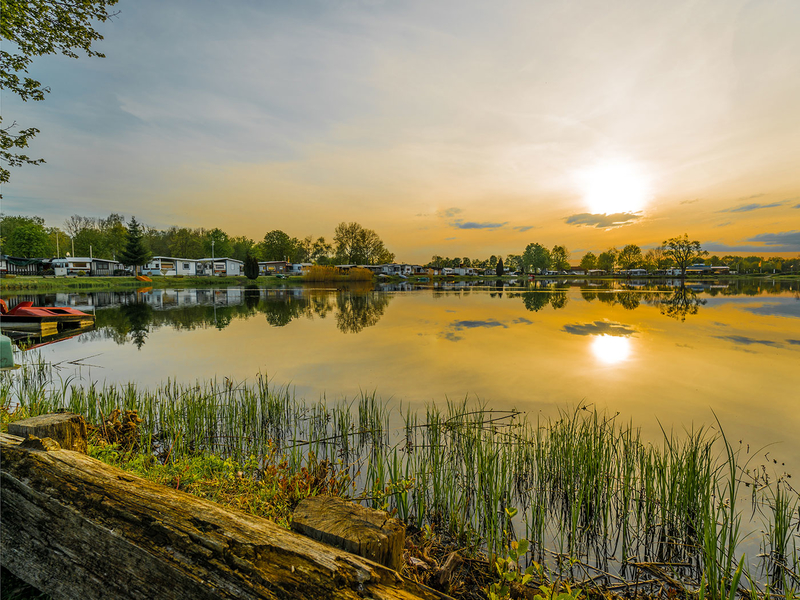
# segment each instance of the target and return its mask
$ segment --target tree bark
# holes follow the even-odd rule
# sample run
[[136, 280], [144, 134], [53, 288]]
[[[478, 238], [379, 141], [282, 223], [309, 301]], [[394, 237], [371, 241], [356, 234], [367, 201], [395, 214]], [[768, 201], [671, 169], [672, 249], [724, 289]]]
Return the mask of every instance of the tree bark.
[[87, 600], [113, 597], [149, 600], [153, 598], [191, 599], [242, 598], [422, 599], [431, 600], [449, 597], [401, 577], [397, 572], [373, 562], [324, 545], [284, 529], [264, 519], [221, 508], [213, 503], [155, 484], [77, 452], [60, 449], [49, 451], [20, 447], [21, 438], [0, 433], [2, 506], [0, 546], [3, 566], [27, 582], [56, 598]]

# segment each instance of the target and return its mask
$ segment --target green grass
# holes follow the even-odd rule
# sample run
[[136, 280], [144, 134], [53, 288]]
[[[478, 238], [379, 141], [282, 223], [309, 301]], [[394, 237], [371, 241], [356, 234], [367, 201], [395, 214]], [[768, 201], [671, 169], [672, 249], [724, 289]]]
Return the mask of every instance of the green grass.
[[2, 286], [5, 291], [31, 291], [44, 290], [48, 291], [71, 290], [91, 291], [96, 290], [123, 290], [138, 289], [147, 287], [158, 288], [185, 288], [242, 286], [255, 284], [262, 287], [271, 285], [278, 286], [284, 285], [287, 281], [294, 282], [301, 281], [301, 277], [295, 276], [279, 279], [273, 276], [262, 276], [253, 281], [243, 276], [239, 277], [213, 277], [151, 276], [152, 282], [137, 281], [134, 277], [51, 277], [19, 276], [12, 278], [2, 278]]
[[[661, 440], [644, 440], [634, 424], [584, 406], [531, 420], [518, 411], [495, 411], [468, 401], [431, 405], [423, 412], [388, 406], [372, 393], [334, 403], [303, 401], [286, 388], [274, 388], [262, 374], [247, 382], [210, 380], [187, 384], [168, 382], [154, 389], [133, 384], [76, 386], [61, 380], [41, 361], [31, 361], [13, 375], [0, 374], [0, 403], [17, 418], [67, 408], [95, 423], [106, 422], [115, 409], [136, 410], [141, 418], [138, 452], [125, 459], [112, 455], [112, 460], [176, 486], [193, 486], [204, 494], [243, 503], [242, 507], [286, 523], [290, 503], [269, 495], [277, 479], [268, 470], [280, 466], [278, 480], [304, 482], [320, 463], [326, 465], [327, 479], [338, 483], [335, 493], [347, 493], [376, 507], [391, 510], [411, 525], [436, 531], [457, 546], [496, 557], [518, 537], [531, 542], [526, 558], [543, 564], [559, 580], [610, 585], [622, 581], [641, 581], [637, 591], [656, 590], [666, 582], [678, 582], [684, 590], [696, 592], [702, 582], [710, 597], [728, 597], [742, 557], [745, 527], [755, 530], [750, 515], [764, 519], [762, 575], [747, 568], [744, 577], [760, 595], [780, 588], [789, 595], [799, 588], [797, 493], [786, 482], [753, 481], [747, 462], [723, 435], [703, 427], [678, 433], [665, 431]], [[211, 488], [206, 480], [231, 480], [231, 473], [247, 474], [231, 488]], [[742, 508], [742, 484], [750, 484], [747, 511]], [[214, 467], [209, 477], [184, 477]]]

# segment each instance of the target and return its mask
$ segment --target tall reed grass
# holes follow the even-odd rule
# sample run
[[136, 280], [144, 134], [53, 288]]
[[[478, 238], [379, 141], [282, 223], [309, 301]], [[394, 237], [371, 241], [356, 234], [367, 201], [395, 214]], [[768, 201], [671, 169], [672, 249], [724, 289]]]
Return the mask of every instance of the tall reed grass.
[[311, 282], [342, 281], [372, 281], [373, 275], [371, 271], [364, 268], [354, 267], [345, 272], [338, 268], [333, 266], [329, 266], [313, 265], [303, 272], [303, 280]]
[[[352, 480], [354, 496], [381, 508], [396, 510], [399, 517], [419, 528], [430, 526], [460, 544], [495, 555], [518, 536], [530, 540], [530, 558], [558, 570], [559, 576], [609, 585], [640, 581], [639, 591], [671, 581], [696, 592], [702, 580], [704, 593], [715, 598], [730, 595], [738, 566], [744, 565], [741, 485], [747, 476], [747, 464], [724, 436], [702, 427], [677, 434], [665, 431], [659, 444], [644, 440], [635, 425], [582, 405], [553, 417], [530, 419], [518, 411], [496, 411], [467, 400], [428, 406], [424, 412], [389, 407], [374, 394], [364, 393], [352, 400], [306, 402], [284, 387], [274, 387], [261, 373], [248, 382], [213, 379], [185, 385], [171, 380], [155, 389], [135, 385], [73, 385], [39, 360], [12, 374], [0, 374], [0, 404], [29, 416], [66, 408], [98, 423], [115, 408], [139, 411], [142, 447], [164, 460], [207, 453], [243, 461], [253, 456], [261, 460], [276, 449], [298, 470], [313, 456], [333, 463]], [[800, 587], [798, 553], [800, 522], [797, 493], [785, 480], [752, 485], [750, 513], [765, 518], [761, 578], [754, 569], [744, 569], [754, 594], [795, 593]]]

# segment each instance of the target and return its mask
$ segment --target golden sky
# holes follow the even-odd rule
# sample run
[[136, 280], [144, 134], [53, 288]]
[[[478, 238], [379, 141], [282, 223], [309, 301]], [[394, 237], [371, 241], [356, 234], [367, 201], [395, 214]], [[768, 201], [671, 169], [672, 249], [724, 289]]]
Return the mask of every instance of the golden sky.
[[648, 247], [685, 232], [716, 254], [800, 254], [800, 4], [794, 0], [759, 1], [593, 2], [415, 2], [343, 1], [276, 3], [142, 2], [120, 4], [120, 16], [101, 27], [105, 59], [37, 58], [31, 73], [53, 89], [46, 102], [24, 104], [4, 94], [3, 118], [41, 129], [29, 152], [48, 164], [15, 171], [3, 191], [3, 213], [39, 214], [54, 226], [73, 213], [100, 217], [116, 211], [154, 226], [217, 227], [258, 240], [271, 229], [330, 238], [337, 223], [352, 220], [377, 231], [400, 261], [424, 262], [434, 254], [483, 258], [491, 254], [520, 253], [529, 242], [567, 245], [576, 261], [583, 252], [632, 243]]

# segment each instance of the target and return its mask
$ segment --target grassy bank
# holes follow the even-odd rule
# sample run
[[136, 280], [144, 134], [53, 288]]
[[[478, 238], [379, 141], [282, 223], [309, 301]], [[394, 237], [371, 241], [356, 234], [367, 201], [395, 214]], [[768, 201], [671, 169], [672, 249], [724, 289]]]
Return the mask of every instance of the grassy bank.
[[[493, 561], [505, 555], [516, 538], [531, 542], [523, 560], [536, 562], [547, 581], [573, 581], [580, 587], [658, 595], [668, 589], [696, 593], [702, 588], [712, 598], [728, 597], [738, 564], [744, 566], [751, 596], [790, 595], [800, 587], [798, 548], [798, 496], [787, 476], [776, 478], [754, 463], [749, 450], [704, 427], [681, 433], [666, 432], [659, 442], [644, 440], [634, 425], [583, 406], [533, 421], [516, 411], [494, 411], [475, 403], [451, 402], [419, 412], [387, 405], [371, 394], [335, 403], [303, 401], [284, 388], [273, 388], [262, 375], [244, 383], [210, 380], [189, 384], [167, 383], [157, 388], [140, 388], [136, 384], [80, 387], [61, 382], [48, 365], [33, 361], [15, 373], [0, 375], [0, 404], [16, 418], [65, 408], [82, 414], [102, 432], [106, 442], [93, 449], [95, 455], [160, 482], [289, 524], [292, 506], [303, 494], [328, 493], [348, 495], [373, 506], [393, 511], [413, 528], [474, 556], [481, 554]], [[759, 554], [742, 559], [746, 531], [760, 531]], [[141, 422], [131, 427], [131, 412], [135, 410]]]

